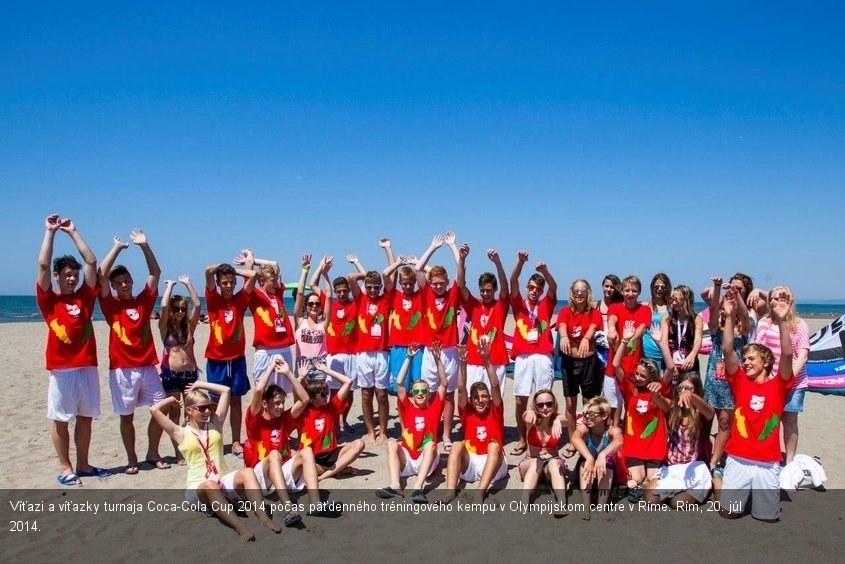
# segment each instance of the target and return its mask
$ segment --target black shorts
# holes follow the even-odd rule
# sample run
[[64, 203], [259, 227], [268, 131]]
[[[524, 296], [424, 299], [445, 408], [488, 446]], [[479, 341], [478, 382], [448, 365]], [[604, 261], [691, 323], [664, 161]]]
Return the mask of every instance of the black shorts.
[[604, 384], [604, 375], [601, 369], [601, 363], [596, 355], [585, 358], [579, 358], [563, 355], [562, 365], [564, 372], [563, 385], [565, 397], [575, 397], [580, 393], [584, 399], [589, 399], [600, 395]]
[[179, 371], [175, 372], [168, 370], [163, 370], [161, 374], [162, 384], [163, 388], [166, 393], [184, 393], [186, 387], [190, 384], [197, 381], [198, 377], [198, 370], [190, 371]]
[[340, 453], [342, 446], [338, 446], [333, 449], [325, 451], [315, 456], [315, 460], [316, 464], [324, 468], [330, 468], [335, 465]]

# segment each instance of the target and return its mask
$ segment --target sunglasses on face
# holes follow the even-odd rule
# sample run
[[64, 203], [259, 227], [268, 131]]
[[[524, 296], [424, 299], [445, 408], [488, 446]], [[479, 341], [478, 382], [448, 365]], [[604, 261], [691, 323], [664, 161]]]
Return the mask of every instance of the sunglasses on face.
[[591, 420], [600, 416], [601, 414], [600, 412], [594, 411], [586, 411], [582, 414], [586, 419]]
[[374, 291], [378, 290], [383, 286], [379, 285], [365, 285], [365, 289], [367, 290]]
[[309, 307], [320, 307], [320, 302], [307, 302], [306, 306]]
[[545, 401], [547, 402], [536, 402], [535, 405], [538, 409], [550, 409], [554, 407], [554, 402], [550, 401]]
[[429, 389], [427, 388], [416, 388], [411, 390], [410, 391], [410, 395], [413, 396], [421, 396], [428, 395], [429, 393]]
[[211, 405], [209, 404], [200, 404], [198, 405], [194, 405], [190, 408], [200, 413], [205, 413], [211, 410]]
[[661, 284], [657, 284], [652, 287], [656, 290], [666, 290], [667, 288], [667, 286]]
[[187, 312], [187, 307], [174, 307], [171, 309], [175, 312]]
[[315, 398], [328, 398], [329, 396], [329, 390], [327, 387], [320, 390], [315, 391], [310, 393], [310, 397]]
[[587, 290], [578, 289], [574, 289], [576, 290], [573, 290], [573, 295], [580, 296], [586, 296], [587, 294]]

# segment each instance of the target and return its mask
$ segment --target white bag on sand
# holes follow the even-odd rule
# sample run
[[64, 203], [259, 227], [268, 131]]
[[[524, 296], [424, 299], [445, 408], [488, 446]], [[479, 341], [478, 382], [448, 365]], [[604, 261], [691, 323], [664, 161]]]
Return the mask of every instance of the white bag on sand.
[[787, 491], [797, 491], [804, 487], [819, 487], [825, 482], [827, 478], [824, 470], [819, 460], [816, 458], [801, 454], [797, 454], [791, 463], [787, 464], [781, 471], [779, 479], [780, 481], [780, 488]]

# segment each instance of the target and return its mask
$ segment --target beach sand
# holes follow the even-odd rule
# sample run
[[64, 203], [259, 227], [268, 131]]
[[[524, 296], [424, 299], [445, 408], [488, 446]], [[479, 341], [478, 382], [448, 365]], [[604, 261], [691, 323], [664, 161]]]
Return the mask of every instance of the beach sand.
[[[800, 452], [821, 457], [828, 475], [827, 492], [805, 490], [788, 495], [781, 524], [765, 525], [746, 517], [730, 523], [709, 512], [691, 515], [616, 511], [584, 522], [573, 515], [561, 520], [538, 514], [520, 515], [510, 504], [519, 498], [520, 480], [515, 465], [521, 457], [509, 456], [510, 473], [505, 490], [493, 494], [489, 500], [505, 506], [501, 512], [483, 515], [479, 512], [459, 513], [455, 510], [437, 513], [388, 512], [368, 506], [337, 519], [305, 518], [304, 527], [277, 535], [261, 529], [252, 515], [243, 520], [257, 532], [257, 541], [249, 550], [275, 555], [279, 546], [296, 558], [316, 559], [315, 548], [321, 549], [320, 559], [360, 560], [374, 545], [382, 555], [400, 554], [416, 543], [426, 558], [446, 558], [484, 541], [483, 553], [492, 558], [521, 557], [520, 540], [542, 547], [549, 534], [559, 534], [580, 546], [595, 548], [616, 537], [622, 547], [647, 547], [649, 535], [657, 535], [671, 543], [680, 535], [687, 547], [725, 557], [754, 559], [762, 558], [761, 543], [765, 543], [765, 553], [791, 557], [828, 558], [845, 548], [841, 533], [844, 454], [841, 429], [845, 426], [845, 398], [808, 393], [800, 423]], [[71, 515], [55, 511], [14, 511], [4, 499], [2, 517], [27, 522], [40, 517], [40, 531], [7, 535], [1, 551], [11, 558], [26, 560], [77, 560], [104, 557], [143, 559], [180, 554], [192, 541], [198, 547], [192, 557], [235, 558], [244, 551], [232, 530], [190, 511], [166, 512], [147, 505], [161, 500], [182, 501], [186, 470], [174, 464], [165, 471], [142, 465], [139, 475], [121, 474], [126, 461], [118, 430], [118, 418], [112, 411], [107, 378], [108, 327], [103, 321], [95, 322], [101, 378], [101, 416], [94, 420], [90, 462], [117, 473], [108, 479], [84, 478], [84, 488], [60, 489], [55, 482], [58, 466], [50, 435], [51, 422], [46, 418], [47, 374], [44, 368], [44, 347], [47, 328], [43, 323], [0, 324], [0, 378], [6, 401], [0, 417], [7, 447], [0, 461], [0, 487], [9, 501], [121, 501], [129, 505], [118, 511]], [[370, 444], [355, 466], [363, 471], [360, 476], [329, 480], [323, 485], [336, 500], [381, 505], [372, 491], [388, 483], [384, 449]], [[505, 386], [507, 438], [506, 454], [514, 447], [512, 381]], [[137, 450], [142, 459], [146, 449], [147, 408], [136, 410]], [[341, 441], [364, 435], [358, 393], [349, 419], [354, 423], [353, 432], [340, 435]], [[208, 325], [198, 327], [197, 355], [201, 356], [208, 336]], [[173, 464], [173, 448], [165, 435], [159, 451]], [[395, 398], [391, 398], [391, 436], [398, 437]], [[445, 454], [431, 483], [441, 487], [445, 471]], [[228, 453], [225, 458], [230, 469], [240, 468], [243, 462]], [[656, 552], [652, 560], [674, 560], [677, 554]], [[808, 320], [812, 332], [830, 320]], [[127, 513], [136, 502], [143, 506], [142, 512]], [[251, 343], [252, 323], [247, 320], [247, 342]], [[529, 552], [527, 561], [548, 553]], [[247, 361], [251, 373], [252, 351], [248, 346]], [[231, 441], [228, 422], [224, 430], [227, 444]], [[554, 500], [544, 492], [537, 502]], [[560, 383], [555, 383], [555, 392], [562, 401]], [[812, 540], [803, 538], [809, 527], [813, 532]], [[469, 501], [469, 489], [458, 500]], [[435, 500], [440, 492], [433, 491], [428, 497]], [[707, 538], [719, 538], [718, 547]], [[580, 501], [577, 492], [569, 501]]]

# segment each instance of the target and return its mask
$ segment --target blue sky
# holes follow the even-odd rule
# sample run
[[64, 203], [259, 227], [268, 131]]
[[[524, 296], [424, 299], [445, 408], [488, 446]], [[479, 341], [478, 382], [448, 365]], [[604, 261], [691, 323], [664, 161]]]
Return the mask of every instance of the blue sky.
[[[211, 3], [33, 3], [2, 8], [0, 19], [0, 186], [4, 202], [0, 227], [0, 293], [31, 293], [44, 216], [54, 211], [73, 218], [99, 258], [105, 255], [114, 233], [126, 238], [132, 227], [144, 227], [168, 278], [186, 272], [198, 280], [206, 263], [229, 260], [243, 247], [279, 260], [286, 278], [296, 278], [301, 253], [342, 255], [356, 251], [367, 266], [384, 266], [377, 239], [388, 234], [398, 254], [421, 254], [434, 233], [452, 229], [472, 246], [470, 278], [489, 268], [483, 249], [499, 248], [509, 271], [520, 247], [546, 263], [562, 285], [583, 276], [596, 286], [607, 272], [646, 278], [665, 270], [674, 282], [701, 288], [712, 275], [746, 271], [763, 287], [786, 282], [801, 300], [845, 298], [841, 227], [845, 192], [845, 41], [841, 32], [843, 9], [836, 3], [603, 3], [596, 7], [575, 3], [434, 3], [409, 7], [388, 3]], [[121, 258], [134, 272], [143, 272], [141, 252], [130, 248]], [[66, 237], [59, 237], [56, 252], [72, 250]], [[451, 261], [442, 249], [432, 262]]]

